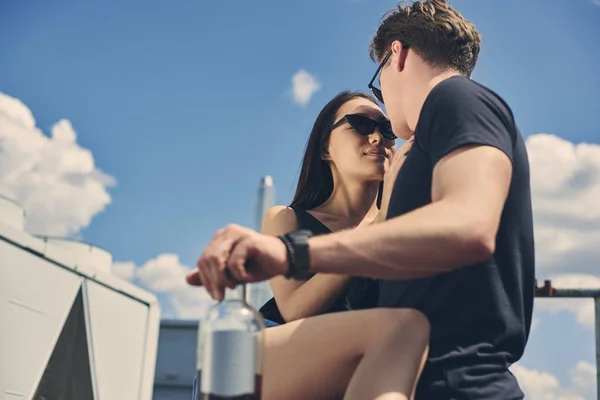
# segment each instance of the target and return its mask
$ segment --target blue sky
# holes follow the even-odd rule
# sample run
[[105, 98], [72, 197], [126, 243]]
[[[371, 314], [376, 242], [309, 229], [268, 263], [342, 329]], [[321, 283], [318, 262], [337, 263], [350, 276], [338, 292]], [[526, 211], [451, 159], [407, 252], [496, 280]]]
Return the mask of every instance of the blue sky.
[[[111, 199], [105, 210], [90, 212], [91, 224], [82, 223], [68, 232], [109, 250], [116, 260], [140, 266], [164, 253], [177, 254], [180, 265], [192, 265], [215, 230], [230, 222], [253, 226], [256, 190], [260, 177], [269, 173], [275, 180], [278, 204], [290, 202], [305, 142], [318, 111], [334, 95], [344, 89], [368, 90], [366, 86], [376, 67], [369, 59], [367, 47], [383, 13], [396, 5], [393, 1], [360, 0], [229, 2], [211, 2], [195, 0], [164, 1], [94, 2], [56, 0], [51, 2], [0, 2], [0, 92], [20, 100], [34, 115], [37, 127], [47, 134], [59, 119], [68, 119], [77, 133], [77, 145], [88, 150], [97, 168], [114, 178], [116, 185], [105, 188]], [[557, 136], [563, 142], [539, 142], [537, 147], [544, 169], [571, 162], [566, 154], [574, 154], [573, 171], [595, 164], [585, 151], [571, 148], [581, 142], [591, 143], [593, 152], [598, 150], [600, 131], [595, 117], [600, 109], [600, 86], [598, 42], [600, 35], [600, 7], [591, 0], [549, 1], [538, 0], [504, 1], [456, 0], [451, 3], [476, 24], [483, 38], [483, 49], [473, 78], [494, 89], [510, 103], [524, 136], [547, 133]], [[593, 362], [593, 329], [579, 324], [573, 311], [549, 309], [539, 311], [540, 321], [522, 365], [553, 373], [563, 386], [569, 386], [569, 369], [579, 360]], [[305, 106], [293, 101], [291, 77], [303, 68], [319, 85]], [[545, 263], [585, 255], [587, 260], [600, 260], [598, 251], [600, 227], [585, 237], [593, 242], [578, 254], [554, 253], [555, 246], [537, 248], [548, 249]], [[539, 274], [594, 273], [579, 263], [572, 267], [548, 267]], [[5, 182], [4, 192], [33, 205], [25, 190], [17, 190]], [[557, 189], [558, 181], [541, 184], [540, 196]], [[591, 223], [598, 224], [600, 210]], [[176, 307], [165, 303], [166, 311]]]
[[[273, 174], [280, 203], [290, 200], [306, 136], [319, 109], [333, 95], [346, 88], [364, 90], [376, 66], [368, 58], [367, 47], [382, 14], [396, 3], [392, 2], [359, 1], [295, 2], [293, 7], [278, 1], [235, 3], [179, 0], [176, 5], [162, 1], [87, 4], [63, 0], [37, 3], [35, 7], [19, 2], [9, 2], [0, 29], [0, 89], [26, 103], [34, 112], [40, 128], [47, 129], [59, 118], [68, 118], [77, 130], [79, 144], [93, 150], [96, 163], [119, 182], [111, 192], [114, 203], [83, 232], [86, 239], [110, 249], [115, 256], [141, 262], [158, 252], [173, 251], [190, 263], [214, 230], [231, 220], [251, 226], [255, 185], [262, 174]], [[484, 2], [457, 0], [453, 4], [477, 25], [483, 37], [483, 51], [474, 78], [498, 91], [512, 105], [523, 133], [551, 132], [575, 141], [594, 140], [595, 120], [591, 118], [599, 103], [600, 83], [596, 68], [600, 57], [595, 50], [600, 32], [600, 8], [585, 0], [548, 4], [543, 0]], [[289, 101], [290, 78], [300, 67], [317, 76], [323, 87], [303, 109]], [[114, 235], [116, 220], [122, 224], [120, 235]]]

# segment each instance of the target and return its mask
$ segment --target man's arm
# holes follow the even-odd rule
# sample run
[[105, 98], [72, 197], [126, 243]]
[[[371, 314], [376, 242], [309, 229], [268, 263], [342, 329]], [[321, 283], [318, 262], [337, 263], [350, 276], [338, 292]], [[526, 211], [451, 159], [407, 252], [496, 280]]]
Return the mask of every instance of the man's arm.
[[427, 277], [486, 260], [494, 254], [496, 237], [504, 204], [509, 190], [512, 172], [512, 163], [506, 154], [495, 147], [478, 145], [458, 148], [441, 158], [434, 168], [432, 187], [432, 203], [404, 215], [361, 229], [341, 232], [309, 239], [311, 269], [315, 272], [334, 273], [392, 279]]

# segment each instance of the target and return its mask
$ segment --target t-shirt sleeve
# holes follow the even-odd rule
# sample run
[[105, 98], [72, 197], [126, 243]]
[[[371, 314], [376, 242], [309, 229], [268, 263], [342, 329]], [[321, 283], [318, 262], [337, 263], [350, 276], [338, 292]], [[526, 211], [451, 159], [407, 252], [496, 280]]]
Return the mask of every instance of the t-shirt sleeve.
[[449, 153], [463, 146], [478, 145], [492, 146], [504, 152], [512, 162], [515, 137], [515, 131], [512, 114], [508, 106], [491, 92], [473, 82], [466, 81], [467, 77], [450, 83], [443, 82], [433, 89], [423, 107], [421, 118], [425, 123], [419, 139], [421, 146], [429, 154], [433, 167], [442, 158]]

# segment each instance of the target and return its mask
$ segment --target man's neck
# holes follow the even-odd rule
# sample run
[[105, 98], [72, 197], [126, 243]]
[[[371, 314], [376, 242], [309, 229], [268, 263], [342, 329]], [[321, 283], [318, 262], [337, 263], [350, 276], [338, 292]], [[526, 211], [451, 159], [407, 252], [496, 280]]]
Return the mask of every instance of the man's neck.
[[433, 76], [427, 81], [426, 88], [426, 92], [425, 99], [432, 89], [442, 82], [452, 77], [459, 76], [463, 76], [456, 71], [452, 70], [447, 70]]
[[419, 85], [414, 96], [411, 96], [411, 100], [413, 107], [411, 115], [408, 121], [410, 129], [414, 132], [423, 106], [428, 96], [433, 89], [435, 87], [442, 82], [454, 76], [461, 76], [461, 74], [453, 70], [447, 70], [437, 73], [425, 73], [419, 77]]

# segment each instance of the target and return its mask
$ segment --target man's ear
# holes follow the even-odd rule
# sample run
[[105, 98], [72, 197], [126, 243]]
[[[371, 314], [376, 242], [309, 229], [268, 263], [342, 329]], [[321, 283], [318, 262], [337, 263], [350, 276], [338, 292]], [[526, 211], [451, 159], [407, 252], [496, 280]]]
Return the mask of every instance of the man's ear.
[[400, 41], [394, 41], [392, 44], [391, 49], [394, 53], [394, 57], [392, 57], [392, 62], [394, 63], [394, 67], [397, 71], [401, 72], [404, 70], [407, 56], [409, 49], [404, 47]]

